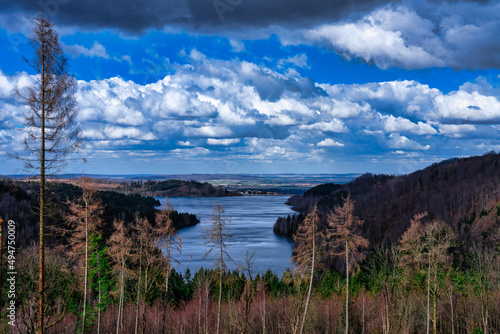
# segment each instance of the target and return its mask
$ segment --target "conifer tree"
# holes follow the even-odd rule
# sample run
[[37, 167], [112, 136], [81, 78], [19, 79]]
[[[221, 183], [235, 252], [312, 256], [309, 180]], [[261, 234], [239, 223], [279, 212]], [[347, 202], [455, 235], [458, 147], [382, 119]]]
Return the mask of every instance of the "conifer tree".
[[25, 61], [36, 71], [36, 82], [25, 91], [17, 91], [17, 95], [25, 101], [30, 110], [25, 116], [25, 128], [24, 145], [28, 154], [23, 156], [19, 155], [13, 155], [24, 161], [26, 171], [40, 175], [39, 213], [40, 224], [39, 243], [39, 283], [38, 326], [37, 330], [40, 334], [44, 333], [44, 300], [45, 296], [44, 287], [44, 240], [47, 211], [46, 194], [46, 177], [61, 170], [67, 163], [66, 156], [79, 146], [78, 129], [74, 124], [76, 113], [76, 103], [74, 97], [76, 86], [76, 80], [68, 73], [68, 61], [61, 48], [58, 35], [49, 19], [42, 12], [39, 17], [35, 18], [33, 32], [30, 41], [35, 53], [33, 58]]

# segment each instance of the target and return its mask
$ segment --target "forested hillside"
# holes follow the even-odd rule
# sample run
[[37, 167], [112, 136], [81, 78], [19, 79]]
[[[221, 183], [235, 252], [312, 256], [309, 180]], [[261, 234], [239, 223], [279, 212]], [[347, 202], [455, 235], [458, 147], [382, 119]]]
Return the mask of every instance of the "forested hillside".
[[355, 214], [364, 220], [363, 233], [370, 241], [372, 248], [388, 243], [397, 242], [408, 228], [412, 217], [417, 213], [427, 212], [429, 221], [435, 219], [442, 220], [460, 234], [475, 238], [487, 237], [495, 224], [498, 203], [500, 199], [500, 154], [489, 153], [484, 155], [465, 158], [457, 158], [444, 161], [407, 175], [397, 176], [365, 174], [345, 185], [325, 184], [312, 188], [303, 194], [291, 197], [288, 202], [301, 214], [278, 219], [275, 225], [275, 232], [281, 234], [293, 234], [303, 217], [316, 202], [322, 212], [327, 212], [334, 209], [350, 193], [355, 203]]
[[140, 181], [135, 181], [122, 183], [116, 190], [116, 191], [128, 194], [139, 194], [147, 196], [160, 197], [213, 197], [236, 196], [242, 196], [238, 191], [231, 191], [219, 186], [214, 186], [206, 182], [202, 183], [195, 181], [169, 180], [161, 181], [149, 180], [144, 182]]
[[[37, 240], [38, 232], [38, 218], [36, 214], [38, 182], [24, 182], [1, 179], [0, 184], [0, 212], [4, 221], [13, 220], [20, 223], [15, 231], [19, 240], [18, 247], [23, 248]], [[122, 219], [132, 222], [136, 214], [153, 222], [156, 211], [155, 207], [161, 205], [159, 201], [151, 197], [146, 197], [136, 194], [127, 195], [113, 191], [99, 191], [97, 195], [102, 204], [102, 211], [100, 215], [103, 221], [102, 231], [105, 239], [111, 235], [113, 228], [113, 219]], [[65, 182], [49, 182], [48, 194], [51, 204], [49, 226], [56, 226], [65, 225], [65, 217], [68, 213], [68, 203], [73, 202], [82, 195], [82, 188]], [[174, 210], [172, 214], [172, 218], [177, 229], [197, 224], [199, 221], [196, 216], [188, 213], [180, 213]], [[50, 243], [60, 241], [57, 233], [50, 233], [47, 237]]]

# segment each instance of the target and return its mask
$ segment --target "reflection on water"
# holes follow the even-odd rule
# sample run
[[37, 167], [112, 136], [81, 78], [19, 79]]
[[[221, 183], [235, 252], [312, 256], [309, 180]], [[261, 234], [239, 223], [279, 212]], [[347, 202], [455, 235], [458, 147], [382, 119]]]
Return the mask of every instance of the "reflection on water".
[[[253, 274], [263, 273], [269, 268], [280, 276], [284, 271], [292, 266], [289, 260], [292, 253], [292, 249], [290, 239], [274, 234], [272, 228], [278, 216], [285, 216], [292, 213], [290, 206], [284, 204], [288, 196], [244, 196], [242, 197], [200, 198], [173, 197], [168, 199], [176, 211], [193, 213], [202, 221], [195, 226], [182, 229], [178, 232], [183, 241], [182, 254], [174, 256], [181, 264], [174, 264], [175, 269], [183, 273], [188, 266], [192, 273], [196, 271], [201, 267], [206, 268], [213, 268], [216, 254], [215, 250], [204, 259], [203, 257], [209, 248], [204, 245], [203, 237], [210, 220], [214, 203], [218, 201], [224, 207], [228, 233], [233, 236], [226, 243], [226, 251], [239, 266], [244, 264], [246, 251], [256, 251], [253, 260]], [[228, 268], [232, 270], [237, 267], [233, 264], [228, 263]], [[158, 198], [163, 205], [166, 198]]]

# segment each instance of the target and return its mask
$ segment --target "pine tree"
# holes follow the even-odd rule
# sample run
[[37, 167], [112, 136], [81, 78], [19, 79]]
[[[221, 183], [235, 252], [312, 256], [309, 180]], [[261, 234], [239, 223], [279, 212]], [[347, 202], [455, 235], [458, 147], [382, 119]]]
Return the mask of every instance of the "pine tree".
[[30, 109], [30, 113], [25, 114], [25, 133], [24, 144], [28, 154], [24, 156], [17, 155], [13, 156], [24, 161], [26, 171], [34, 172], [40, 176], [39, 212], [40, 223], [39, 244], [39, 279], [38, 330], [40, 334], [44, 333], [44, 300], [45, 296], [44, 287], [44, 249], [45, 219], [47, 215], [46, 190], [46, 177], [52, 173], [60, 171], [68, 161], [65, 157], [79, 146], [78, 128], [73, 125], [76, 114], [76, 103], [74, 97], [76, 86], [76, 80], [68, 73], [68, 61], [61, 48], [58, 35], [54, 30], [53, 25], [42, 12], [40, 16], [34, 19], [33, 36], [29, 39], [36, 55], [30, 60], [25, 60], [36, 72], [36, 82], [24, 92], [17, 91], [18, 96], [24, 100]]

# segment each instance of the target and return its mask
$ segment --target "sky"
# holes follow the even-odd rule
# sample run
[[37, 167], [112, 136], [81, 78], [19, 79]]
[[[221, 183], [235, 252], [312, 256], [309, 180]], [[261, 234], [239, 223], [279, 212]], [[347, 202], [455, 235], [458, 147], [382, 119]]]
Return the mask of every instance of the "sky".
[[289, 173], [366, 173], [406, 174], [447, 158], [477, 155], [500, 150], [500, 1], [411, 0], [391, 1], [365, 0], [144, 0], [140, 1], [0, 0], [0, 141], [2, 161], [0, 174], [22, 173], [22, 165], [6, 154], [23, 151], [24, 116], [29, 110], [13, 92], [34, 85], [36, 74], [23, 59], [34, 55], [29, 43], [33, 18], [43, 10], [54, 23], [72, 72], [77, 80], [76, 100], [83, 147], [73, 156], [78, 158], [61, 172], [98, 174]]

